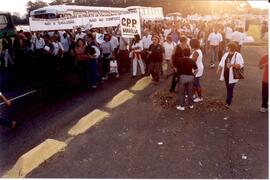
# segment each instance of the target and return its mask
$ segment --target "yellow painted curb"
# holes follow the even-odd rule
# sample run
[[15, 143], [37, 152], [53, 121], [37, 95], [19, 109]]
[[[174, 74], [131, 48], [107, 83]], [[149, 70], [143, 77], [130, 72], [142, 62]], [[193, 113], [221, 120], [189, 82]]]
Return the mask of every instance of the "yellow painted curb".
[[140, 91], [144, 89], [151, 83], [152, 79], [149, 75], [148, 77], [145, 77], [137, 81], [136, 84], [131, 87], [130, 90], [135, 91]]
[[127, 90], [124, 90], [122, 91], [115, 96], [113, 98], [109, 103], [107, 103], [106, 107], [109, 108], [113, 109], [114, 108], [122, 104], [130, 99], [134, 97], [135, 94], [134, 94]]
[[10, 170], [2, 177], [5, 178], [20, 178], [24, 177], [30, 172], [55, 154], [63, 150], [67, 145], [66, 143], [51, 139], [47, 139], [42, 143], [23, 155], [18, 159], [16, 163], [11, 170]]
[[96, 109], [95, 110], [85, 116], [79, 120], [77, 124], [72, 127], [68, 132], [68, 134], [72, 136], [76, 136], [83, 133], [89, 129], [91, 127], [97, 123], [103, 120], [104, 118], [109, 117], [109, 113]]

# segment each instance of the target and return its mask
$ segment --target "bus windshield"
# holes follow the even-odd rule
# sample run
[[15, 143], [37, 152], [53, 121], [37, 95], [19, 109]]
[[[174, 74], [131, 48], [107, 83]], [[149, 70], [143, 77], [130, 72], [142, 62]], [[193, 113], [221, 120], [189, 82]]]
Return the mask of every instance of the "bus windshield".
[[4, 15], [0, 15], [0, 29], [4, 29], [7, 28], [8, 24], [8, 21], [6, 16]]
[[2, 38], [4, 33], [7, 32], [8, 36], [14, 36], [16, 33], [16, 29], [14, 24], [13, 23], [10, 13], [0, 13], [0, 38]]

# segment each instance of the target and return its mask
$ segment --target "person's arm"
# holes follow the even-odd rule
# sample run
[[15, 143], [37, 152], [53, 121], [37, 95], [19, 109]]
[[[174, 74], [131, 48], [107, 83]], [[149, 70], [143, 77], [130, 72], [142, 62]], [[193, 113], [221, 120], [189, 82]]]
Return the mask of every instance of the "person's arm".
[[6, 98], [1, 92], [0, 94], [0, 98], [4, 101], [7, 106], [11, 106], [11, 101], [10, 101], [7, 99]]
[[239, 69], [243, 67], [244, 66], [244, 62], [241, 54], [240, 53], [236, 53], [235, 56], [237, 56], [232, 58], [236, 58], [236, 60], [235, 64], [229, 64], [228, 68], [229, 66], [229, 68], [232, 67], [236, 69]]
[[218, 78], [222, 77], [221, 76], [222, 70], [224, 67], [225, 59], [227, 58], [228, 54], [229, 53], [225, 53], [222, 58], [218, 66], [216, 73]]
[[192, 56], [192, 59], [195, 63], [197, 60], [199, 55], [198, 52], [195, 51]]
[[263, 69], [268, 66], [268, 55], [266, 55], [262, 57], [258, 65], [259, 68], [262, 69]]

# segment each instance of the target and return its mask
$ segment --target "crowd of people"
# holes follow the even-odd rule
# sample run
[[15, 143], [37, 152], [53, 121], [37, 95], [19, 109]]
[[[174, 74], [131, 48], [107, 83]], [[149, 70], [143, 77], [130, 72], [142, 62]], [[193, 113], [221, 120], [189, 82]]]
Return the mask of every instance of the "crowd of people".
[[[67, 73], [74, 72], [78, 75], [81, 87], [86, 88], [90, 87], [96, 89], [100, 83], [104, 83], [109, 78], [118, 78], [122, 75], [127, 75], [127, 72], [131, 72], [131, 78], [135, 78], [140, 75], [142, 76], [152, 76], [154, 84], [158, 84], [161, 76], [171, 77], [171, 86], [168, 91], [174, 92], [178, 82], [180, 105], [176, 108], [181, 111], [185, 110], [184, 100], [187, 94], [189, 107], [193, 109], [193, 103], [203, 101], [200, 79], [204, 73], [204, 68], [207, 64], [211, 68], [218, 66], [217, 73], [221, 80], [225, 80], [227, 91], [226, 107], [230, 107], [232, 101], [234, 85], [239, 81], [233, 77], [233, 69], [240, 69], [244, 67], [244, 62], [241, 52], [241, 47], [245, 39], [244, 28], [233, 21], [218, 20], [210, 21], [189, 21], [185, 19], [174, 21], [170, 20], [154, 21], [144, 21], [142, 24], [142, 36], [137, 34], [132, 38], [121, 37], [119, 27], [109, 28], [95, 28], [83, 31], [80, 27], [75, 32], [68, 30], [64, 31], [44, 32], [37, 32], [33, 33], [20, 31], [15, 38], [14, 42], [5, 34], [2, 41], [2, 66], [6, 67], [15, 65], [25, 72], [32, 68], [36, 76], [47, 79], [49, 90], [54, 91], [61, 80]], [[140, 74], [138, 72], [138, 63], [140, 68]]]

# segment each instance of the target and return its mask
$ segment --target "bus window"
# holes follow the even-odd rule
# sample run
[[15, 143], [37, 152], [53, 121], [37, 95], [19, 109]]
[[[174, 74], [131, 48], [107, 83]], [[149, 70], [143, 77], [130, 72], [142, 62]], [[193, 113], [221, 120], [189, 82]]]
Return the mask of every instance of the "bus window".
[[4, 29], [7, 28], [8, 24], [8, 21], [6, 16], [4, 15], [0, 15], [0, 29]]

